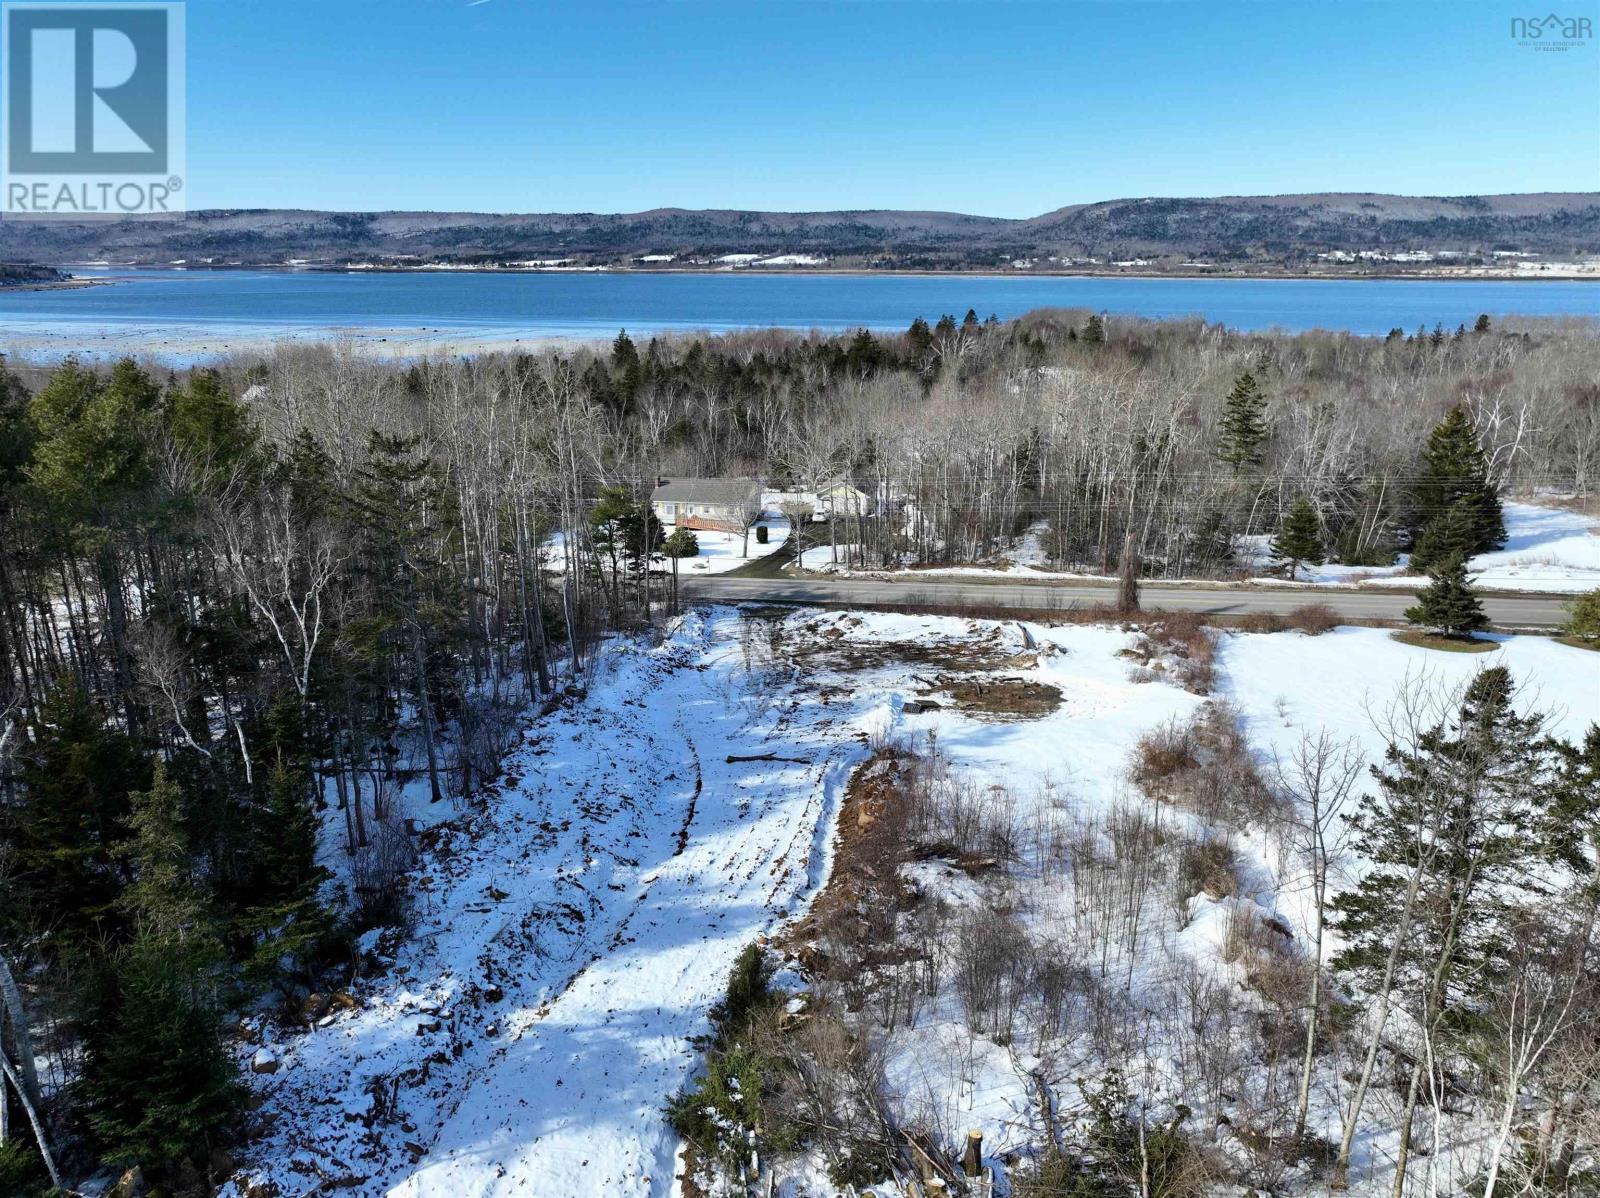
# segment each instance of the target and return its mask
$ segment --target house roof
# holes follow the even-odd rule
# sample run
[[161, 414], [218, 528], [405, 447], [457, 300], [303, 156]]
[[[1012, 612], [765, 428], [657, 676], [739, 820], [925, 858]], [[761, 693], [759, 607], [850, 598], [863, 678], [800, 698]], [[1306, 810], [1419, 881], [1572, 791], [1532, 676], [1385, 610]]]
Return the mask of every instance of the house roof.
[[739, 505], [759, 495], [760, 487], [756, 480], [721, 478], [683, 478], [662, 480], [652, 493], [652, 501], [680, 502], [725, 505]]

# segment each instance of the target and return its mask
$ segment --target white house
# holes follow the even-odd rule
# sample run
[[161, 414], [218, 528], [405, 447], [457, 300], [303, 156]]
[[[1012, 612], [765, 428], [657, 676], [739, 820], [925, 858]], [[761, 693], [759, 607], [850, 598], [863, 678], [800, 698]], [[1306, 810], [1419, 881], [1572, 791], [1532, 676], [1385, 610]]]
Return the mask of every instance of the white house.
[[716, 478], [661, 479], [651, 496], [652, 510], [661, 522], [683, 528], [741, 532], [758, 518], [762, 509], [761, 487], [756, 480]]

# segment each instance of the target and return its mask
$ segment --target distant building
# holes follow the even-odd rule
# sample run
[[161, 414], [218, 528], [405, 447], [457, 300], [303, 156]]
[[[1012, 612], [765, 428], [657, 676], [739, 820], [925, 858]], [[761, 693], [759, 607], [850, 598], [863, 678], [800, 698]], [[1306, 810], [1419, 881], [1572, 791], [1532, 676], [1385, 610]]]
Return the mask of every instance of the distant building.
[[818, 516], [823, 518], [872, 515], [872, 503], [867, 493], [846, 480], [836, 479], [824, 483], [817, 488], [815, 509]]
[[761, 487], [756, 480], [717, 478], [661, 479], [651, 496], [652, 510], [661, 522], [683, 528], [742, 532], [761, 510]]
[[812, 521], [820, 522], [836, 517], [873, 515], [875, 505], [868, 493], [844, 479], [835, 478], [826, 481], [815, 487], [793, 487], [786, 489], [765, 491], [762, 496], [762, 502], [767, 508], [781, 511], [790, 508], [809, 509]]

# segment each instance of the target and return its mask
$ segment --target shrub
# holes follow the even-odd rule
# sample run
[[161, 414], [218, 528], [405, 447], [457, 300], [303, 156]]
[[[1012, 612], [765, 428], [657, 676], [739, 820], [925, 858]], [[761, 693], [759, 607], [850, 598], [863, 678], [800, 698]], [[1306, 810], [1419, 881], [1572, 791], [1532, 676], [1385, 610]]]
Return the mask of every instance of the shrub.
[[766, 1102], [783, 1067], [779, 1059], [763, 1049], [757, 1026], [763, 1016], [774, 1012], [781, 997], [770, 988], [772, 969], [760, 945], [752, 943], [741, 951], [731, 971], [725, 995], [709, 1014], [716, 1034], [706, 1056], [706, 1072], [668, 1102], [665, 1114], [673, 1129], [702, 1152], [735, 1170], [749, 1151], [751, 1130], [760, 1129], [762, 1147], [777, 1149], [793, 1147], [794, 1131], [785, 1121], [769, 1118]]
[[1237, 861], [1232, 846], [1220, 841], [1189, 841], [1180, 852], [1176, 884], [1178, 901], [1183, 903], [1196, 894], [1203, 893], [1214, 900], [1232, 896], [1238, 891]]
[[777, 998], [769, 988], [773, 970], [760, 945], [753, 943], [743, 949], [736, 960], [730, 975], [725, 995], [709, 1013], [720, 1038], [727, 1039], [737, 1036], [747, 1028], [757, 1012], [773, 1004]]
[[1146, 1117], [1132, 1118], [1130, 1112], [1134, 1105], [1120, 1070], [1112, 1069], [1094, 1086], [1081, 1087], [1093, 1118], [1088, 1135], [1090, 1154], [1101, 1172], [1135, 1187], [1149, 1198], [1200, 1198], [1213, 1179], [1207, 1161], [1179, 1129], [1191, 1112], [1181, 1103], [1167, 1122], [1150, 1122]]
[[663, 551], [670, 558], [692, 558], [699, 556], [700, 548], [698, 539], [694, 532], [684, 527], [678, 527], [665, 540], [662, 545]]
[[709, 1057], [706, 1073], [670, 1101], [666, 1113], [669, 1123], [678, 1135], [731, 1169], [739, 1167], [749, 1151], [748, 1131], [761, 1125], [762, 1099], [772, 1062], [748, 1048], [736, 1047]]
[[1145, 638], [1154, 653], [1174, 658], [1176, 676], [1185, 688], [1197, 694], [1209, 694], [1215, 682], [1215, 658], [1216, 646], [1203, 615], [1190, 612], [1163, 613], [1161, 618], [1146, 627]]
[[1288, 625], [1284, 617], [1274, 612], [1254, 612], [1244, 614], [1237, 619], [1236, 625], [1241, 631], [1253, 633], [1278, 633], [1286, 630]]
[[1568, 636], [1587, 642], [1600, 641], [1600, 587], [1575, 597], [1566, 605], [1570, 616], [1564, 629]]
[[1195, 741], [1191, 728], [1170, 719], [1151, 731], [1142, 735], [1136, 743], [1129, 772], [1131, 780], [1145, 793], [1155, 796], [1173, 779], [1198, 766]]
[[1305, 605], [1296, 608], [1287, 616], [1287, 626], [1309, 635], [1320, 635], [1337, 627], [1341, 621], [1333, 609], [1325, 604], [1318, 603]]

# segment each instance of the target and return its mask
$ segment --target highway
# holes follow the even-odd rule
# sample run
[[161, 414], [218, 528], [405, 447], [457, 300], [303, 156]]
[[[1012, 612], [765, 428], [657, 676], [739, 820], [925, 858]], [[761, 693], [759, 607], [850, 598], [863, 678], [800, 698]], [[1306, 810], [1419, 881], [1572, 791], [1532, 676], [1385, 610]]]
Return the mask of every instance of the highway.
[[[862, 605], [906, 605], [920, 607], [1001, 607], [1043, 613], [1115, 603], [1116, 592], [1114, 584], [1063, 582], [1017, 584], [944, 578], [860, 579], [712, 576], [682, 579], [681, 592], [686, 601], [725, 602], [828, 603]], [[1147, 610], [1196, 611], [1219, 617], [1263, 613], [1285, 614], [1308, 604], [1324, 604], [1351, 621], [1402, 621], [1405, 609], [1416, 602], [1414, 592], [1315, 588], [1280, 589], [1215, 585], [1147, 584], [1141, 586], [1141, 606]], [[1565, 596], [1536, 594], [1512, 595], [1490, 593], [1482, 596], [1483, 609], [1496, 628], [1554, 629], [1566, 623]]]

